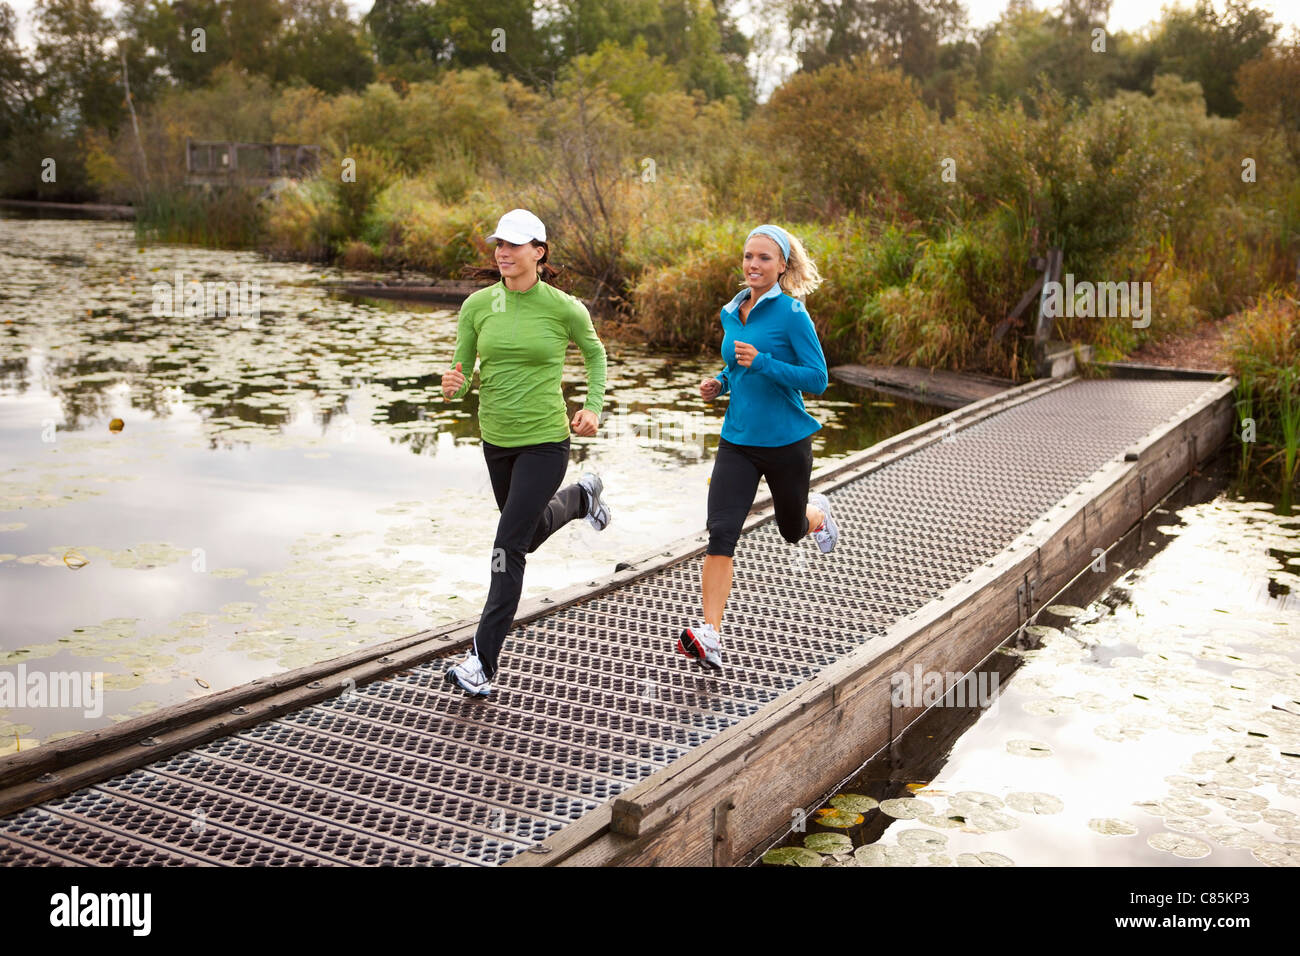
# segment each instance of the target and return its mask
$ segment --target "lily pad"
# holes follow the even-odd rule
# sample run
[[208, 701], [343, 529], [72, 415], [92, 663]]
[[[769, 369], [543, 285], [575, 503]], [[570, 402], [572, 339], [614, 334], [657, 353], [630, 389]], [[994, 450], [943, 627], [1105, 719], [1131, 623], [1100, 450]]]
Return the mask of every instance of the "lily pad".
[[805, 847], [819, 853], [826, 854], [834, 854], [852, 850], [852, 842], [848, 837], [842, 834], [834, 833], [814, 833], [806, 836], [804, 840]]
[[1293, 867], [1300, 866], [1300, 843], [1265, 843], [1251, 849], [1252, 856], [1260, 862], [1270, 866], [1282, 866]]
[[1268, 800], [1261, 796], [1246, 791], [1233, 788], [1222, 788], [1214, 795], [1214, 799], [1223, 806], [1229, 809], [1246, 812], [1258, 812], [1268, 807]]
[[1013, 860], [999, 853], [987, 851], [976, 853], [960, 853], [957, 858], [957, 866], [962, 867], [1009, 867], [1015, 865]]
[[1063, 636], [1063, 632], [1058, 628], [1046, 625], [1029, 625], [1024, 628], [1026, 633], [1040, 640], [1056, 637]]
[[1111, 836], [1130, 836], [1138, 833], [1138, 827], [1127, 821], [1115, 818], [1094, 818], [1089, 820], [1088, 827], [1099, 834]]
[[965, 821], [963, 816], [951, 814], [945, 815], [939, 814], [923, 814], [914, 819], [932, 828], [945, 829], [954, 829], [962, 827]]
[[1258, 834], [1241, 827], [1229, 825], [1210, 826], [1206, 831], [1207, 835], [1223, 846], [1233, 848], [1252, 848], [1267, 842]]
[[879, 806], [880, 810], [887, 815], [899, 819], [915, 819], [924, 814], [934, 814], [934, 807], [926, 801], [915, 797], [889, 799], [881, 802]]
[[1063, 716], [1074, 712], [1077, 706], [1075, 701], [1069, 698], [1061, 697], [1037, 699], [1022, 703], [1022, 707], [1026, 712], [1036, 716], [1049, 717]]
[[880, 806], [879, 801], [868, 796], [850, 793], [842, 793], [832, 797], [829, 802], [832, 807], [849, 812], [863, 814]]
[[1163, 805], [1174, 814], [1181, 816], [1204, 816], [1210, 813], [1211, 808], [1203, 803], [1194, 799], [1175, 797], [1170, 797], [1162, 801]]
[[1070, 620], [1084, 616], [1086, 613], [1086, 609], [1075, 606], [1062, 604], [1048, 606], [1046, 609], [1047, 612], [1056, 616]]
[[951, 795], [950, 804], [954, 809], [960, 807], [968, 811], [979, 809], [996, 811], [1002, 809], [1005, 805], [1003, 800], [992, 794], [978, 791], [961, 791]]
[[1064, 804], [1062, 800], [1050, 794], [1038, 792], [1015, 792], [1008, 794], [1006, 802], [1009, 807], [1020, 812], [1042, 815], [1048, 815], [1060, 813], [1064, 808]]
[[1172, 815], [1164, 817], [1164, 825], [1171, 830], [1182, 833], [1192, 833], [1201, 832], [1206, 829], [1206, 823], [1194, 817]]
[[1043, 742], [1024, 739], [1017, 739], [1006, 742], [1006, 750], [1013, 755], [1037, 758], [1052, 756], [1053, 752], [1052, 748]]
[[1210, 855], [1211, 847], [1202, 841], [1187, 835], [1175, 833], [1161, 832], [1148, 837], [1147, 843], [1155, 849], [1171, 853], [1181, 858], [1188, 859], [1198, 859]]
[[857, 848], [854, 852], [855, 859], [860, 866], [898, 866], [908, 867], [916, 865], [917, 859], [915, 851], [910, 848], [902, 846], [889, 846], [876, 843], [867, 845]]
[[999, 832], [1018, 828], [1020, 824], [1016, 818], [1008, 814], [990, 810], [980, 809], [973, 812], [968, 819], [969, 824], [974, 827], [986, 832]]
[[948, 842], [948, 837], [936, 831], [918, 828], [902, 830], [897, 837], [899, 846], [905, 847], [924, 852], [938, 852], [943, 850]]
[[822, 808], [817, 811], [818, 815], [817, 822], [824, 826], [839, 828], [850, 828], [861, 824], [865, 818], [861, 814], [834, 808]]
[[809, 867], [818, 867], [822, 865], [822, 859], [820, 854], [804, 847], [782, 847], [768, 850], [761, 859], [764, 864]]

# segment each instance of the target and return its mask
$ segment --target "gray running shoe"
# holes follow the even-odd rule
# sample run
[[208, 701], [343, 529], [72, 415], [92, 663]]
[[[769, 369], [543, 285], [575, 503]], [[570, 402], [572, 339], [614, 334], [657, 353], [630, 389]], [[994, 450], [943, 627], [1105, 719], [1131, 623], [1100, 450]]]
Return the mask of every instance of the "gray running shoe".
[[809, 495], [808, 502], [823, 512], [825, 516], [823, 527], [812, 535], [822, 553], [828, 553], [833, 550], [838, 540], [839, 534], [838, 528], [832, 517], [830, 502], [824, 494], [814, 492]]
[[488, 696], [491, 690], [491, 681], [486, 678], [479, 660], [475, 654], [471, 652], [467, 656], [465, 660], [449, 668], [445, 673], [444, 678], [446, 682], [463, 690], [470, 696], [483, 697]]
[[587, 491], [589, 503], [588, 513], [584, 517], [597, 531], [601, 531], [608, 526], [612, 518], [612, 512], [602, 497], [603, 487], [603, 482], [599, 475], [592, 473], [585, 473], [577, 483]]

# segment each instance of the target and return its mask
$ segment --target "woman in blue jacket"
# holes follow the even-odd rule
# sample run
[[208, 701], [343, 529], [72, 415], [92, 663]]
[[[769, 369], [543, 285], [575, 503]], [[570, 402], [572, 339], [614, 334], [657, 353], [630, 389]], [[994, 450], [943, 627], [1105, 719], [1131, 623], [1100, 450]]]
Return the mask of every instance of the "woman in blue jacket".
[[823, 554], [832, 551], [839, 536], [826, 496], [808, 491], [812, 466], [811, 435], [822, 427], [804, 409], [801, 391], [820, 395], [828, 385], [826, 362], [813, 323], [800, 298], [812, 292], [822, 280], [799, 240], [775, 225], [761, 225], [749, 234], [743, 251], [745, 286], [722, 310], [724, 371], [700, 383], [700, 396], [708, 402], [727, 392], [731, 394], [709, 487], [708, 504], [709, 542], [702, 572], [703, 623], [683, 630], [676, 649], [709, 668], [721, 670], [721, 619], [732, 583], [734, 550], [743, 524], [755, 497], [760, 477], [766, 477], [781, 535], [792, 544], [811, 532]]

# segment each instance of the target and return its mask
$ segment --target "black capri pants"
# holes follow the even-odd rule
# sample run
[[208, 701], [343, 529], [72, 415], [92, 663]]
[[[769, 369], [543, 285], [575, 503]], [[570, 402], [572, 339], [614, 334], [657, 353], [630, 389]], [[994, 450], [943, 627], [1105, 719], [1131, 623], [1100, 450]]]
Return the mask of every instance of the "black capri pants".
[[483, 452], [500, 515], [494, 542], [489, 591], [474, 640], [474, 650], [489, 680], [496, 674], [500, 653], [521, 598], [526, 555], [533, 552], [558, 529], [586, 512], [586, 494], [577, 483], [560, 488], [569, 461], [570, 441], [566, 440], [519, 447], [501, 447], [482, 441]]
[[710, 481], [708, 500], [708, 520], [709, 542], [706, 554], [732, 557], [742, 528], [755, 498], [760, 477], [766, 478], [773, 500], [776, 520], [782, 537], [790, 543], [796, 543], [809, 531], [806, 511], [812, 466], [812, 435], [787, 445], [773, 447], [738, 445], [721, 438]]

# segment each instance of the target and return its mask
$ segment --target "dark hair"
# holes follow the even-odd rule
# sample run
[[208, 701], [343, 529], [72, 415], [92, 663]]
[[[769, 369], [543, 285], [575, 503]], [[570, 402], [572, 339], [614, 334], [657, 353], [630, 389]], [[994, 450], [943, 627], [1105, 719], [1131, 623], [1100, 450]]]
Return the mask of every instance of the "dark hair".
[[[563, 268], [550, 265], [548, 261], [550, 244], [534, 239], [529, 244], [543, 249], [543, 254], [538, 263], [538, 277], [542, 280], [555, 285], [554, 281], [561, 273]], [[463, 268], [461, 273], [464, 278], [477, 280], [500, 279], [501, 275], [497, 266], [494, 264], [489, 266], [467, 266]]]

